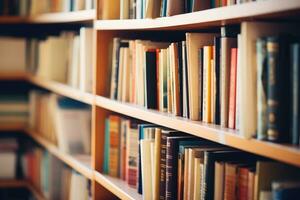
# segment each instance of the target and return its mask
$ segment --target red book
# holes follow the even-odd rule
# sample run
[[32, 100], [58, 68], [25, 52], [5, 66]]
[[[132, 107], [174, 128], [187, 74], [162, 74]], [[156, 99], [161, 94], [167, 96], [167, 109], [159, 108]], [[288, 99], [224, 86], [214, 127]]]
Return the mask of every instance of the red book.
[[224, 196], [224, 200], [236, 200], [237, 198], [237, 170], [238, 166], [235, 164], [230, 163], [226, 163], [225, 166], [225, 179]]
[[245, 167], [242, 167], [238, 169], [238, 199], [241, 200], [247, 200], [248, 198], [248, 177], [249, 169]]
[[237, 64], [237, 48], [232, 48], [231, 51], [231, 64], [230, 75], [230, 79], [229, 98], [229, 110], [228, 123], [228, 127], [234, 129], [235, 129], [235, 118], [236, 112], [235, 114], [236, 108], [236, 90]]
[[222, 6], [227, 6], [227, 0], [221, 0], [222, 4], [221, 6], [220, 4], [220, 8]]

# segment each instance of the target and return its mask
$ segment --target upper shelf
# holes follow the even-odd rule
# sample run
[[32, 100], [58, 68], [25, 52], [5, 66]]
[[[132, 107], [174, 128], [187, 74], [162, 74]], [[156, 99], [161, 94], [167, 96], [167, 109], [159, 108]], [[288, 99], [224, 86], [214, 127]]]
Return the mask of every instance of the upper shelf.
[[266, 0], [264, 1], [251, 2], [235, 5], [211, 9], [190, 13], [167, 17], [152, 19], [139, 19], [117, 20], [99, 20], [95, 21], [94, 27], [99, 30], [182, 30], [195, 29], [203, 27], [219, 26], [223, 25], [239, 23], [241, 21], [257, 19], [258, 20], [263, 19], [283, 17], [291, 17], [300, 12], [300, 0]]
[[42, 14], [35, 16], [24, 17], [16, 16], [0, 16], [0, 24], [18, 24], [22, 23], [33, 24], [57, 23], [67, 23], [92, 22], [96, 17], [96, 11], [94, 10], [82, 10], [80, 11], [64, 12], [52, 13], [48, 13]]

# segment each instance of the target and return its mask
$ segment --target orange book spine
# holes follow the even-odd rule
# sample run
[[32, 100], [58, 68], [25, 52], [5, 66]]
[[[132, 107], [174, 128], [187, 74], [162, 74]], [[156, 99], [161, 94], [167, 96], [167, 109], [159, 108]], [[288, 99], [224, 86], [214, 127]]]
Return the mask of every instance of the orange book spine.
[[232, 48], [231, 51], [231, 64], [230, 75], [230, 79], [229, 104], [229, 110], [228, 123], [228, 127], [234, 129], [235, 129], [235, 118], [236, 112], [235, 114], [236, 100], [236, 86], [237, 68], [237, 48]]
[[109, 157], [110, 155], [109, 164], [109, 175], [116, 177], [119, 177], [119, 162], [120, 144], [120, 135], [119, 131], [120, 119], [118, 116], [111, 116], [109, 117], [110, 121], [110, 142]]

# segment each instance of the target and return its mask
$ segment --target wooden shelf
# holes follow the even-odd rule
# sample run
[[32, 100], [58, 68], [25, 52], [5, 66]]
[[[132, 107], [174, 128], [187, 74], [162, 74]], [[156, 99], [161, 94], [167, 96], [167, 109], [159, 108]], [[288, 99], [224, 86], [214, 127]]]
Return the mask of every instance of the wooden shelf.
[[79, 172], [87, 178], [89, 179], [93, 179], [93, 171], [91, 167], [91, 160], [87, 161], [87, 159], [80, 159], [80, 156], [75, 157], [77, 156], [70, 155], [60, 151], [57, 146], [51, 143], [39, 135], [39, 134], [32, 130], [28, 129], [26, 129], [26, 133], [33, 138], [36, 142], [42, 146], [47, 150], [58, 158], [63, 162], [68, 165], [75, 170]]
[[35, 24], [56, 23], [71, 23], [92, 22], [96, 17], [96, 11], [94, 10], [83, 10], [79, 11], [66, 12], [48, 13], [42, 14], [35, 16], [24, 17], [20, 16], [0, 16], [0, 24]]
[[246, 139], [238, 135], [238, 131], [232, 129], [222, 128], [218, 125], [208, 124], [201, 122], [194, 121], [180, 117], [177, 117], [170, 114], [157, 111], [153, 110], [149, 110], [142, 107], [127, 103], [118, 102], [105, 97], [97, 96], [96, 99], [96, 105], [105, 109], [128, 116], [141, 120], [145, 121], [187, 133], [209, 140], [225, 145], [226, 145], [245, 151], [270, 158], [287, 163], [300, 167], [300, 148], [298, 148], [282, 144], [278, 144], [254, 139]]
[[266, 0], [264, 1], [251, 2], [235, 5], [211, 9], [190, 13], [167, 17], [152, 19], [140, 19], [118, 20], [98, 20], [94, 23], [94, 27], [99, 30], [179, 30], [198, 29], [202, 27], [208, 27], [239, 23], [241, 21], [257, 19], [255, 20], [292, 16], [300, 11], [300, 0], [285, 0], [284, 2], [281, 0]]
[[26, 80], [27, 78], [27, 74], [26, 72], [18, 71], [0, 71], [0, 79], [1, 81], [6, 80]]
[[49, 80], [46, 80], [42, 78], [30, 75], [28, 75], [28, 80], [33, 84], [43, 88], [51, 91], [52, 92], [71, 98], [85, 103], [88, 104], [92, 105], [94, 101], [94, 95], [91, 94], [86, 92], [80, 91], [79, 89], [73, 88], [72, 87], [65, 84], [64, 84]]
[[142, 195], [138, 194], [137, 190], [133, 188], [132, 188], [124, 181], [120, 179], [111, 177], [106, 175], [104, 175], [98, 172], [95, 172], [95, 174], [94, 178], [96, 181], [98, 183], [114, 194], [119, 198], [123, 200], [143, 200]]
[[27, 188], [33, 195], [37, 200], [44, 200], [46, 199], [42, 193], [28, 181], [26, 180], [0, 180], [0, 188], [5, 188], [3, 189], [12, 188]]

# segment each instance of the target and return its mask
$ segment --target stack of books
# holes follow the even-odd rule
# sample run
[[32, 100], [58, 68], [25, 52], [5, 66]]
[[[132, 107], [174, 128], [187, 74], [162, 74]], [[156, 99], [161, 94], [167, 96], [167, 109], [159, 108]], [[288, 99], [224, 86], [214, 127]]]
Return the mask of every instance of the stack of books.
[[34, 16], [35, 15], [46, 13], [55, 12], [68, 12], [73, 11], [93, 9], [95, 7], [94, 2], [93, 0], [38, 0], [1, 0], [0, 3], [0, 15]]
[[27, 61], [28, 71], [40, 77], [68, 84], [73, 87], [78, 88], [83, 91], [88, 92], [92, 92], [92, 82], [93, 84], [92, 76], [93, 62], [92, 45], [94, 41], [94, 32], [92, 28], [86, 28], [82, 27], [79, 32], [79, 35], [74, 32], [64, 32], [57, 36], [48, 36], [45, 40], [31, 39], [28, 41], [27, 52]]
[[90, 199], [90, 189], [88, 180], [83, 176], [74, 171], [66, 166], [59, 160], [55, 157], [44, 150], [36, 147], [24, 153], [21, 160], [24, 178], [28, 180], [34, 184], [37, 188], [41, 190], [44, 195], [46, 199]]
[[236, 4], [240, 4], [248, 2], [255, 1], [256, 0], [120, 0], [119, 2], [115, 2], [105, 1], [100, 9], [100, 19], [138, 19], [151, 18], [166, 17], [185, 13], [189, 13], [198, 11], [220, 7], [227, 6], [231, 6]]
[[90, 154], [91, 134], [91, 108], [87, 105], [80, 102], [63, 97], [58, 96], [54, 94], [45, 93], [40, 91], [30, 91], [30, 127], [38, 132], [43, 137], [54, 144], [57, 144], [60, 150], [63, 152], [71, 154]]
[[204, 140], [176, 131], [164, 128], [151, 124], [140, 124], [135, 121], [115, 115], [110, 115], [106, 120], [105, 134], [104, 173], [114, 176], [126, 181], [129, 185], [137, 189], [139, 193], [143, 194], [143, 199], [231, 199], [235, 198], [244, 199], [258, 199], [262, 196], [267, 195], [293, 195], [295, 191], [299, 190], [299, 182], [300, 174], [298, 169], [293, 167], [273, 161]]
[[29, 107], [28, 95], [26, 94], [7, 94], [4, 93], [0, 94], [0, 125], [12, 125], [16, 124], [24, 126], [24, 127], [28, 125]]
[[1, 166], [0, 175], [0, 179], [14, 179], [16, 178], [17, 164], [17, 151], [19, 146], [16, 138], [1, 138], [0, 141], [0, 160]]

